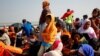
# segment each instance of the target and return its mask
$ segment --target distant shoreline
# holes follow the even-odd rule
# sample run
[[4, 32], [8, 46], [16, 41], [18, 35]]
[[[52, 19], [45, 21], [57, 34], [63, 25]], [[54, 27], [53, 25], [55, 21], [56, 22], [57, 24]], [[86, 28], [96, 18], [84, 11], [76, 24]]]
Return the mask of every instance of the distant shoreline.
[[[9, 22], [5, 23], [1, 23], [0, 21], [0, 27], [7, 26], [9, 26], [15, 23], [22, 23], [20, 22], [11, 22], [7, 23]], [[37, 26], [38, 24], [38, 22], [34, 22], [33, 24], [31, 21], [32, 25]]]

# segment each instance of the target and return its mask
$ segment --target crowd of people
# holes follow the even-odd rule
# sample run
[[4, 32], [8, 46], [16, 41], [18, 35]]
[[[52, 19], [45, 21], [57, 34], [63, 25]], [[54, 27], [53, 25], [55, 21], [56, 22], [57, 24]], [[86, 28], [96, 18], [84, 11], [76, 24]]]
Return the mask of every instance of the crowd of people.
[[42, 6], [43, 9], [40, 17], [39, 24], [37, 27], [34, 27], [30, 22], [25, 19], [22, 20], [23, 25], [22, 26], [21, 28], [16, 31], [14, 26], [9, 26], [9, 28], [4, 27], [3, 29], [0, 29], [0, 56], [100, 56], [100, 9], [98, 8], [94, 8], [92, 12], [92, 17], [88, 17], [88, 15], [83, 15], [83, 19], [77, 18], [74, 21], [74, 10], [68, 9], [66, 13], [64, 13], [64, 14], [61, 18], [59, 17], [54, 16], [52, 12], [51, 12], [49, 7], [50, 5], [51, 4], [47, 1], [43, 1]]

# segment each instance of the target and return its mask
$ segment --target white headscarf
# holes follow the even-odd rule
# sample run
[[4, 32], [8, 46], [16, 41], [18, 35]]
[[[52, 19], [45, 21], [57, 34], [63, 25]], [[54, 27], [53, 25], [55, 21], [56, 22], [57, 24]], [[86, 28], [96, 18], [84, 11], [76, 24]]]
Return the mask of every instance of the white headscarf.
[[88, 29], [83, 29], [84, 25], [88, 22], [92, 22], [88, 19], [85, 19], [83, 24], [78, 30], [79, 33], [87, 33], [89, 35], [90, 39], [94, 38], [98, 38], [97, 37], [94, 30], [91, 26], [91, 24]]
[[56, 40], [62, 40], [60, 39], [61, 35], [61, 32], [58, 32], [56, 35]]

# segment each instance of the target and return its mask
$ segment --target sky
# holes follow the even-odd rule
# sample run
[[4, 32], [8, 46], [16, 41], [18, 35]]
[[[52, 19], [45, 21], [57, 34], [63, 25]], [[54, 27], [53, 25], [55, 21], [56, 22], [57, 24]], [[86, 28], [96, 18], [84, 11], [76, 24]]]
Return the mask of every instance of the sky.
[[[42, 8], [42, 4], [43, 0], [0, 0], [0, 23], [7, 23], [11, 22], [9, 23], [14, 22], [21, 22], [23, 18], [24, 19], [28, 19], [27, 20], [32, 22], [33, 23], [38, 22], [41, 14]], [[49, 0], [50, 2], [50, 8], [52, 13], [56, 16], [61, 17], [66, 11], [68, 9], [74, 10], [74, 18], [78, 17], [83, 18], [81, 17], [85, 14], [88, 14], [89, 16], [90, 17], [91, 17], [91, 13], [94, 8], [99, 8], [100, 10], [100, 0]]]

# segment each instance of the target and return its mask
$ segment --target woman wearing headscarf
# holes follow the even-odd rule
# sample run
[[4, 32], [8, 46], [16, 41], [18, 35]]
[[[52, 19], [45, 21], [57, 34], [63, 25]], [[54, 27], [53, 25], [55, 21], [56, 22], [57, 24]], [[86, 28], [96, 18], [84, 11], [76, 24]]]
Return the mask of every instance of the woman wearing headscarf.
[[91, 21], [88, 19], [86, 19], [83, 24], [78, 30], [78, 32], [82, 34], [85, 33], [89, 35], [90, 39], [96, 38], [97, 40], [97, 37], [95, 33], [95, 32], [91, 26]]
[[11, 43], [10, 39], [8, 35], [4, 30], [0, 30], [0, 41], [1, 41], [6, 45], [10, 45]]
[[49, 52], [44, 53], [43, 56], [62, 56], [62, 52], [63, 46], [61, 39], [62, 26], [61, 22], [56, 22], [57, 32], [56, 36], [56, 40], [55, 41], [51, 47]]
[[62, 52], [63, 46], [61, 39], [61, 33], [62, 29], [61, 28], [61, 23], [60, 25], [57, 21], [56, 25], [57, 29], [56, 39], [52, 46], [51, 45], [50, 51], [43, 54], [43, 56], [62, 56]]
[[84, 37], [85, 35], [86, 41], [87, 39], [89, 43], [96, 51], [98, 48], [99, 44], [98, 39], [94, 30], [91, 26], [91, 21], [88, 19], [86, 19], [83, 24], [78, 30], [79, 33], [83, 34]]
[[43, 41], [41, 45], [40, 49], [38, 53], [38, 56], [42, 56], [45, 51], [49, 48], [51, 47], [55, 40], [56, 39], [57, 29], [55, 25], [55, 18], [52, 14], [48, 14], [46, 17], [46, 24], [47, 24], [45, 29], [44, 30], [41, 35], [42, 35], [43, 39]]
[[5, 45], [1, 40], [0, 43], [0, 56], [13, 56], [10, 54], [14, 53], [17, 54], [22, 54], [23, 52], [24, 51], [20, 48], [7, 45]]
[[86, 44], [82, 44], [79, 49], [78, 52], [79, 52], [78, 55], [81, 56], [94, 56], [94, 51], [92, 47], [90, 45]]

